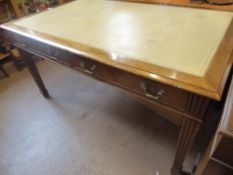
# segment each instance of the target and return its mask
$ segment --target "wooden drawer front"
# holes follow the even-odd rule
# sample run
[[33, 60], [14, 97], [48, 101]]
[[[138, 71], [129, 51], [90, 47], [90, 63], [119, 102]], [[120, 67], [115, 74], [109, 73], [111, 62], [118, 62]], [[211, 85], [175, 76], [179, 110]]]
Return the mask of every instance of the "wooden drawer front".
[[12, 38], [13, 42], [16, 46], [21, 48], [25, 48], [41, 56], [55, 60], [57, 60], [57, 59], [59, 55], [62, 51], [62, 49], [57, 48], [47, 44], [41, 43], [43, 42], [36, 41], [26, 37], [13, 34], [11, 38]]
[[[143, 78], [127, 72], [116, 69], [100, 64], [101, 65], [97, 65], [98, 69], [94, 75], [98, 77], [108, 81], [112, 83], [129, 90], [129, 91], [133, 91], [138, 94], [148, 98], [154, 101], [165, 104], [172, 107], [176, 108], [180, 110], [184, 110], [187, 98], [187, 93], [179, 89], [175, 88], [159, 83], [150, 81]], [[181, 100], [176, 100], [179, 99]]]
[[90, 59], [73, 54], [69, 52], [34, 40], [28, 39], [24, 37], [20, 38], [18, 35], [16, 41], [16, 46], [24, 47], [27, 50], [29, 50], [36, 54], [43, 56], [43, 57], [52, 59], [65, 65], [71, 67], [84, 73], [106, 82], [110, 83], [127, 90], [133, 92], [157, 102], [173, 107], [182, 111], [185, 109], [186, 101], [187, 103], [188, 92], [184, 91], [180, 89], [163, 84], [151, 81], [128, 72], [106, 65]]
[[155, 101], [159, 102], [183, 111], [186, 105], [188, 94], [186, 91], [166, 85], [148, 80], [142, 77], [133, 74], [101, 63], [85, 58], [74, 55], [68, 58], [67, 55], [62, 58], [62, 61], [58, 60], [58, 61], [63, 63], [66, 62], [70, 62], [71, 67], [87, 74], [94, 77], [112, 84], [143, 96]]

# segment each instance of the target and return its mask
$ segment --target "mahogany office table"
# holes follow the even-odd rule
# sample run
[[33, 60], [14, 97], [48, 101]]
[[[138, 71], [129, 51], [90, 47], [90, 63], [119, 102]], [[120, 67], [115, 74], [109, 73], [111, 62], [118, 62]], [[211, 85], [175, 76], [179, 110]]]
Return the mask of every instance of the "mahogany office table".
[[174, 162], [170, 172], [174, 175], [181, 174], [183, 163], [200, 127], [205, 120], [205, 116], [210, 100], [220, 100], [229, 74], [232, 62], [233, 40], [233, 13], [229, 12], [147, 4], [143, 4], [106, 0], [78, 0], [52, 10], [2, 25], [1, 27], [10, 33], [15, 46], [19, 48], [36, 83], [45, 97], [49, 96], [35, 65], [31, 58], [33, 54], [63, 64], [85, 74], [120, 88], [158, 104], [181, 115], [180, 130]]

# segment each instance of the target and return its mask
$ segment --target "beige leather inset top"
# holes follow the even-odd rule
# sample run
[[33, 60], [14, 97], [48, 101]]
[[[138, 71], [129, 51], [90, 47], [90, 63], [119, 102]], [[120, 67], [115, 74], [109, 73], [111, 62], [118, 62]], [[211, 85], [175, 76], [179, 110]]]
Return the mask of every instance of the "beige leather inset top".
[[233, 13], [229, 12], [167, 6], [123, 2], [107, 0], [79, 0], [68, 4], [46, 12], [15, 22], [15, 24], [21, 26], [68, 40], [103, 50], [112, 54], [119, 55], [164, 67], [198, 76], [204, 76], [209, 64], [211, 61], [232, 19]]

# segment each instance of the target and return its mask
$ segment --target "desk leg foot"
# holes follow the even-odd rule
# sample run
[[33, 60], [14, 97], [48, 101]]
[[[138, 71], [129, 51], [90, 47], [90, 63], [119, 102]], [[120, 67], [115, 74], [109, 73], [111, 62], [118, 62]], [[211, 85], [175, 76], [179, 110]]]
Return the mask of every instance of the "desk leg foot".
[[21, 55], [25, 62], [25, 63], [35, 82], [39, 88], [41, 92], [45, 98], [49, 98], [49, 94], [43, 82], [36, 66], [32, 58], [33, 56], [33, 55], [21, 49], [19, 49]]
[[181, 124], [180, 132], [178, 140], [176, 154], [174, 162], [171, 170], [171, 174], [174, 175], [180, 175], [182, 174], [183, 164], [184, 161], [188, 152], [192, 145], [194, 141], [198, 131], [200, 127], [200, 125], [199, 123], [192, 120], [191, 119], [183, 118]]
[[41, 92], [45, 98], [50, 98], [48, 91], [46, 89], [42, 91]]

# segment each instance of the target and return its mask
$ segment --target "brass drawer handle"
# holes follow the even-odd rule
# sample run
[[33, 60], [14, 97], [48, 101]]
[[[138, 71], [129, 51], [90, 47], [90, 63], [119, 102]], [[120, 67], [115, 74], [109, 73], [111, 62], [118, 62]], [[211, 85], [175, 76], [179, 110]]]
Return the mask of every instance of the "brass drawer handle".
[[61, 52], [57, 51], [53, 54], [55, 56], [53, 57], [57, 57], [56, 58], [60, 56], [60, 53]]
[[48, 55], [51, 55], [51, 51], [52, 52], [50, 48], [48, 48], [46, 52]]
[[48, 48], [46, 52], [47, 54], [52, 56], [53, 57], [57, 58], [60, 54], [60, 52], [58, 51], [54, 52], [51, 48]]
[[152, 92], [149, 92], [147, 85], [145, 83], [141, 83], [140, 86], [143, 91], [145, 96], [151, 98], [155, 100], [159, 100], [161, 96], [165, 94], [165, 91], [163, 89], [159, 89], [155, 95], [153, 94], [150, 93]]
[[80, 63], [80, 67], [83, 68], [83, 71], [88, 74], [94, 74], [94, 73], [96, 69], [96, 65], [93, 65], [89, 68], [88, 69], [84, 61], [81, 61]]

